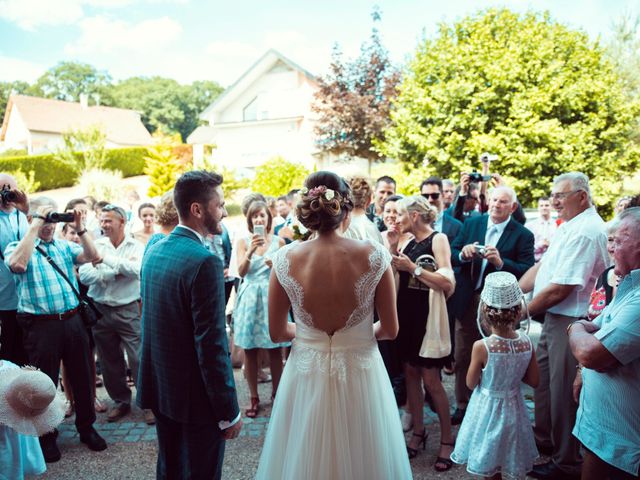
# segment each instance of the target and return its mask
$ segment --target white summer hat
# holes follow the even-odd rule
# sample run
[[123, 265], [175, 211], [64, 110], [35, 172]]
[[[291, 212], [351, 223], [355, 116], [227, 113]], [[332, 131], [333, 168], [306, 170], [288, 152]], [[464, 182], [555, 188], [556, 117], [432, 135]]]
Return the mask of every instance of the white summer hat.
[[520, 305], [523, 300], [523, 293], [515, 276], [508, 272], [494, 272], [486, 276], [484, 287], [481, 293], [480, 298], [486, 305], [494, 308], [505, 309], [511, 308]]
[[64, 401], [57, 393], [54, 383], [46, 374], [31, 367], [21, 368], [0, 368], [0, 423], [5, 425], [19, 433], [32, 436], [40, 436], [52, 431], [63, 421], [65, 409]]

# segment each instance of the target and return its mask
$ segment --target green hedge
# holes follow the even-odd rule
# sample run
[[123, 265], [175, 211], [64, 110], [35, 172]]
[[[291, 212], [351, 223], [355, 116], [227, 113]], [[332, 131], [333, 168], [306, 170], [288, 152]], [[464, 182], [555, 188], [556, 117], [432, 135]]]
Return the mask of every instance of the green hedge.
[[[6, 172], [15, 171], [19, 169], [26, 173], [33, 170], [35, 175], [35, 180], [40, 183], [40, 190], [47, 190], [65, 187], [73, 186], [78, 178], [78, 172], [71, 166], [59, 160], [52, 154], [8, 157], [0, 157], [0, 172]], [[134, 176], [143, 174], [147, 152], [147, 148], [143, 147], [127, 147], [129, 148], [111, 149], [107, 150], [106, 168], [121, 171], [124, 177]], [[75, 156], [81, 156], [82, 152], [77, 152]]]

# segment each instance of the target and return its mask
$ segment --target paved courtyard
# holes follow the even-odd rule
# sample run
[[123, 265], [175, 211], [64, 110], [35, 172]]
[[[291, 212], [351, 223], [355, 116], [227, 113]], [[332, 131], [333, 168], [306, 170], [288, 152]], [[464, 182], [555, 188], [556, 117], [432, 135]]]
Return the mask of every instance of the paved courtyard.
[[[59, 444], [62, 455], [61, 461], [48, 465], [48, 471], [42, 476], [33, 478], [57, 480], [68, 480], [155, 479], [156, 443], [155, 427], [146, 425], [143, 421], [141, 409], [134, 408], [133, 412], [116, 423], [107, 423], [105, 414], [98, 414], [96, 428], [109, 444], [108, 449], [102, 452], [92, 452], [80, 443], [71, 417], [60, 426]], [[267, 403], [257, 419], [243, 418], [244, 426], [239, 438], [227, 443], [223, 473], [224, 480], [248, 480], [254, 478], [271, 411], [271, 404]], [[430, 433], [426, 450], [411, 461], [415, 479], [471, 479], [462, 466], [455, 466], [447, 473], [438, 473], [433, 470], [439, 439], [437, 416], [425, 407], [425, 422]], [[234, 370], [241, 406], [249, 404], [249, 394], [240, 370]], [[260, 398], [270, 399], [271, 383], [259, 384]], [[453, 389], [453, 377], [444, 376], [443, 380], [451, 401]], [[529, 392], [525, 395], [528, 408], [532, 414], [533, 405]], [[104, 388], [98, 388], [99, 398], [107, 398]]]

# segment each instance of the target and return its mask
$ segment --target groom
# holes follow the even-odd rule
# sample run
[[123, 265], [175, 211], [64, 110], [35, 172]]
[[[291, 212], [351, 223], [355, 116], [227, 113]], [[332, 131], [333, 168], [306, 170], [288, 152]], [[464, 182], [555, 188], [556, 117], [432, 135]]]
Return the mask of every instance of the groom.
[[226, 216], [221, 175], [204, 171], [189, 171], [179, 178], [174, 189], [174, 202], [179, 218], [179, 224], [170, 235], [150, 248], [143, 262], [141, 275], [142, 293], [142, 336], [137, 403], [141, 408], [151, 409], [155, 415], [158, 440], [157, 479], [221, 479], [225, 440], [237, 438], [242, 424], [238, 406], [225, 326], [224, 278], [222, 261], [205, 247], [205, 235], [220, 233], [220, 222]]

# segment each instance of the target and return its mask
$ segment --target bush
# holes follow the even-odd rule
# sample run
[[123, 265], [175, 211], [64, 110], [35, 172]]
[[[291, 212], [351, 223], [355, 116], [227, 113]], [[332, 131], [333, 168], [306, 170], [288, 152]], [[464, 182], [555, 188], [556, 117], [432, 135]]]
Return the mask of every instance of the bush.
[[287, 194], [291, 189], [302, 187], [303, 181], [310, 172], [302, 165], [298, 163], [289, 162], [281, 157], [275, 157], [256, 168], [256, 175], [252, 185], [252, 190], [266, 195], [270, 195], [275, 197]]
[[19, 190], [23, 191], [27, 194], [33, 193], [39, 190], [40, 186], [39, 182], [35, 180], [35, 172], [32, 170], [27, 173], [24, 172], [20, 169], [12, 172], [6, 172], [14, 177], [16, 181]]
[[[77, 182], [79, 174], [75, 168], [67, 162], [62, 161], [53, 154], [45, 154], [43, 155], [29, 155], [9, 157], [0, 157], [0, 172], [10, 173], [19, 171], [26, 172], [34, 171], [34, 182], [39, 183], [38, 191], [72, 186]], [[107, 150], [106, 157], [106, 169], [121, 171], [124, 178], [144, 174], [145, 157], [148, 153], [147, 147], [127, 147], [125, 148]], [[73, 155], [82, 156], [81, 152]]]
[[113, 202], [118, 200], [121, 196], [122, 192], [122, 173], [119, 171], [114, 171], [95, 168], [83, 172], [77, 184], [81, 187], [81, 191], [88, 195], [92, 196], [97, 199], [106, 200]]
[[233, 217], [235, 216], [242, 215], [241, 205], [234, 203], [229, 203], [225, 205], [226, 209], [229, 217]]

